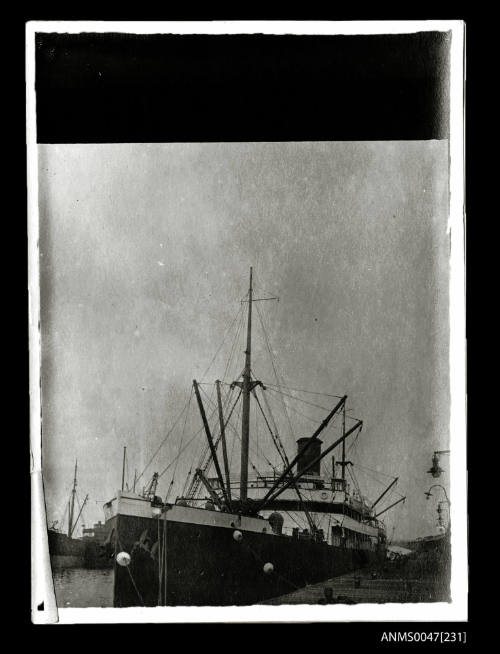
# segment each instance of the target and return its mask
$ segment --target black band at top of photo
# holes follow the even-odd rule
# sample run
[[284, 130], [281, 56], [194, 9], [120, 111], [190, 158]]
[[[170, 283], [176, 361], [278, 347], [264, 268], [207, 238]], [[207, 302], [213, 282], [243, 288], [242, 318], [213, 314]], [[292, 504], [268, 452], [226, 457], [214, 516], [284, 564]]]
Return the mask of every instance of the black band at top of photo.
[[39, 143], [78, 143], [329, 140], [411, 140], [448, 138], [449, 128], [449, 55], [451, 33], [434, 31], [411, 34], [338, 36], [261, 35], [141, 35], [122, 33], [36, 33], [36, 75], [37, 139]]

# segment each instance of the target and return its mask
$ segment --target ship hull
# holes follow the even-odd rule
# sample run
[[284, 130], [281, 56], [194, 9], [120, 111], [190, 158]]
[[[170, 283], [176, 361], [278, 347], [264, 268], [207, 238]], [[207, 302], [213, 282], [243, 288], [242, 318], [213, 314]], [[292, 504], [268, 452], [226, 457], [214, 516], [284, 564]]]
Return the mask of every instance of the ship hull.
[[48, 541], [51, 563], [54, 568], [65, 567], [82, 567], [84, 563], [85, 553], [85, 544], [82, 540], [73, 539], [64, 534], [48, 529]]
[[108, 550], [105, 545], [93, 542], [85, 542], [84, 567], [90, 569], [106, 569], [113, 568], [113, 561]]
[[[115, 560], [114, 589], [114, 607], [167, 605], [174, 606], [199, 606], [248, 605], [289, 593], [308, 584], [319, 582], [371, 564], [385, 554], [374, 550], [356, 550], [333, 546], [328, 543], [259, 531], [209, 524], [117, 514], [110, 521], [110, 528], [114, 529], [115, 552], [128, 552], [131, 556], [130, 565], [122, 567]], [[235, 540], [235, 531], [241, 531], [241, 540]], [[269, 562], [273, 570], [266, 572], [264, 568]]]

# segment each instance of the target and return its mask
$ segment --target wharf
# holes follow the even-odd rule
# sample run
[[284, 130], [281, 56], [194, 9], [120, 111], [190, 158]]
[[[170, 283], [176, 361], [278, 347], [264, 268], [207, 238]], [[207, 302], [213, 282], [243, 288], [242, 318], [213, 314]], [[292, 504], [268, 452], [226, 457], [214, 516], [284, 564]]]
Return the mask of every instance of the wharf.
[[302, 588], [288, 594], [262, 602], [265, 605], [300, 604], [347, 604], [370, 603], [408, 603], [446, 601], [443, 596], [441, 583], [438, 579], [430, 577], [424, 578], [404, 578], [390, 575], [384, 578], [369, 570], [363, 569]]

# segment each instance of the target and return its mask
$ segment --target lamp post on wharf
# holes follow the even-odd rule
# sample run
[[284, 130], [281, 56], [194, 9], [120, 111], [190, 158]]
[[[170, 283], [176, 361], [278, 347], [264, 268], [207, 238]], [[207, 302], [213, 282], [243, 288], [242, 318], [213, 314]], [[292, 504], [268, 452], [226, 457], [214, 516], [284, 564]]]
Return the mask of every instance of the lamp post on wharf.
[[449, 454], [451, 450], [443, 450], [439, 451], [434, 451], [432, 459], [432, 464], [431, 468], [427, 472], [435, 478], [439, 478], [444, 470], [439, 466], [440, 458], [441, 454]]
[[433, 495], [431, 491], [435, 488], [440, 488], [443, 492], [446, 500], [441, 500], [438, 504], [438, 510], [437, 508], [438, 516], [438, 520], [439, 526], [443, 526], [442, 523], [442, 506], [443, 502], [446, 502], [448, 509], [448, 519], [447, 530], [451, 529], [450, 528], [450, 509], [451, 503], [448, 496], [446, 489], [440, 484], [433, 484], [425, 494], [428, 501]]

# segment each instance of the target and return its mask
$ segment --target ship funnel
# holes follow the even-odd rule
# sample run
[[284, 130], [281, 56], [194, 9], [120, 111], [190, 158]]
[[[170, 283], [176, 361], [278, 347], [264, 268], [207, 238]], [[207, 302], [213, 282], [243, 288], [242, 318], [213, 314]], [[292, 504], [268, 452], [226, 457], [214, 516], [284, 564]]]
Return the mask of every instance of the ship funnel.
[[[297, 440], [297, 454], [300, 454], [305, 448], [306, 444], [311, 443], [307, 446], [307, 450], [299, 459], [297, 463], [297, 474], [300, 474], [303, 470], [309, 466], [312, 461], [321, 455], [321, 449], [322, 441], [318, 439], [312, 439], [308, 437], [305, 437]], [[313, 467], [308, 470], [307, 475], [320, 475], [320, 460]]]

